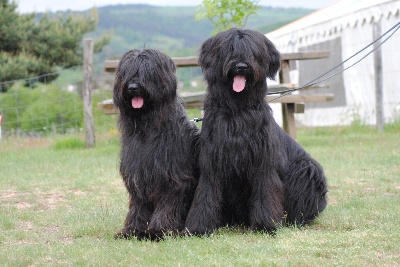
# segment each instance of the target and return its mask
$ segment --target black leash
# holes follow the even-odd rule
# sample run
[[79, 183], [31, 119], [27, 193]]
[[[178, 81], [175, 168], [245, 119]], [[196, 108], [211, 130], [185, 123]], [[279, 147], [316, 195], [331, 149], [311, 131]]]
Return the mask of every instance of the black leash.
[[[400, 29], [400, 22], [394, 26], [375, 40], [359, 51], [350, 57], [331, 69], [319, 76], [313, 80], [300, 87], [288, 90], [285, 90], [277, 92], [271, 93], [267, 93], [267, 95], [277, 94], [281, 94], [281, 95], [267, 102], [270, 102], [280, 98], [293, 92], [296, 91], [312, 86], [330, 79], [342, 73], [360, 62], [376, 50], [381, 46], [394, 35], [395, 32]], [[345, 69], [319, 81], [318, 80], [330, 73], [348, 61], [364, 51], [368, 48], [373, 45], [381, 39], [390, 32], [393, 31], [391, 34], [372, 50], [360, 59]]]

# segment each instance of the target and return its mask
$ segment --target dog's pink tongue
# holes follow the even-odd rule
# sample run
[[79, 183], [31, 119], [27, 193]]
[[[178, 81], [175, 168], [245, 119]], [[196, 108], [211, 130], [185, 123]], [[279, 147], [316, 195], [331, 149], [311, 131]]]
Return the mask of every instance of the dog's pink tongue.
[[138, 109], [142, 108], [144, 101], [142, 97], [134, 97], [132, 100], [132, 107], [136, 109]]
[[234, 77], [233, 86], [233, 90], [236, 92], [240, 92], [244, 89], [246, 81], [245, 76], [238, 75]]

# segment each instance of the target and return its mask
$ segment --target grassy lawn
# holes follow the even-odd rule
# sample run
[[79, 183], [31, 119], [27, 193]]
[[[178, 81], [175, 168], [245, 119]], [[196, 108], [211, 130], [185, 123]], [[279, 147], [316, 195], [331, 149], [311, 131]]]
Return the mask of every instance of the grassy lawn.
[[31, 139], [17, 139], [9, 138], [0, 140], [0, 266], [400, 266], [400, 126], [395, 125], [380, 133], [365, 127], [300, 129], [298, 141], [324, 166], [329, 181], [329, 205], [313, 226], [305, 228], [284, 228], [279, 230], [276, 237], [234, 229], [222, 229], [207, 238], [172, 238], [159, 242], [141, 242], [134, 240], [113, 240], [113, 234], [121, 228], [127, 211], [127, 195], [118, 172], [119, 144], [116, 130], [97, 137], [96, 149], [80, 149], [79, 138], [83, 141], [83, 136]]

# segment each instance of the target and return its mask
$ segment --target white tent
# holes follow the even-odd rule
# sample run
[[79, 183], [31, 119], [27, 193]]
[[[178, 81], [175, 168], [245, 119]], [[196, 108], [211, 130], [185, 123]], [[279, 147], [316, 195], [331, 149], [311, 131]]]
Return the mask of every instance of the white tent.
[[[340, 0], [329, 6], [282, 27], [265, 35], [276, 45], [280, 52], [295, 52], [315, 50], [330, 50], [330, 57], [326, 59], [298, 61], [290, 66], [291, 81], [302, 85], [342, 62], [372, 42], [380, 33], [384, 33], [400, 22], [400, 0]], [[376, 124], [376, 91], [375, 80], [377, 76], [375, 55], [371, 54], [358, 64], [329, 80], [322, 83], [327, 84], [330, 88], [306, 90], [300, 93], [334, 93], [334, 102], [306, 104], [306, 110], [304, 114], [296, 114], [296, 122], [308, 126], [320, 126], [343, 125], [349, 124], [355, 120], [371, 125]], [[384, 121], [389, 122], [400, 119], [400, 29], [385, 43], [381, 47], [381, 61], [382, 67], [381, 75], [382, 81], [383, 109]], [[348, 67], [372, 49], [371, 47], [356, 58], [347, 62], [332, 73], [340, 71]]]

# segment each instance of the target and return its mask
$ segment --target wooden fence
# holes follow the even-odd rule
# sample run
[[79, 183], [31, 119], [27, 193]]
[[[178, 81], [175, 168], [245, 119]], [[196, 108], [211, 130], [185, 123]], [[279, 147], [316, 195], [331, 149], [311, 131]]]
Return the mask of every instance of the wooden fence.
[[[294, 113], [304, 113], [304, 103], [309, 102], [324, 102], [333, 100], [333, 94], [328, 94], [324, 93], [311, 95], [293, 94], [286, 95], [279, 98], [276, 98], [280, 95], [278, 93], [274, 95], [268, 95], [266, 98], [267, 101], [273, 103], [281, 103], [282, 107], [283, 127], [286, 132], [293, 138], [296, 139], [296, 127], [294, 117]], [[281, 68], [279, 72], [279, 76], [280, 84], [276, 85], [268, 85], [268, 93], [279, 92], [285, 90], [295, 89], [299, 85], [291, 83], [289, 72], [290, 61], [295, 60], [314, 60], [329, 57], [329, 52], [325, 51], [308, 51], [310, 52], [287, 53], [281, 53]], [[202, 108], [206, 92], [202, 91], [200, 92], [182, 93], [181, 96], [186, 107], [191, 108]], [[198, 57], [176, 57], [172, 58], [177, 67], [193, 67], [198, 66]], [[98, 107], [102, 109], [105, 114], [114, 114], [118, 112], [111, 99], [98, 103]], [[119, 60], [107, 60], [105, 63], [105, 70], [108, 72], [115, 72], [119, 62]], [[322, 88], [327, 87], [324, 85], [316, 85], [311, 88]]]

